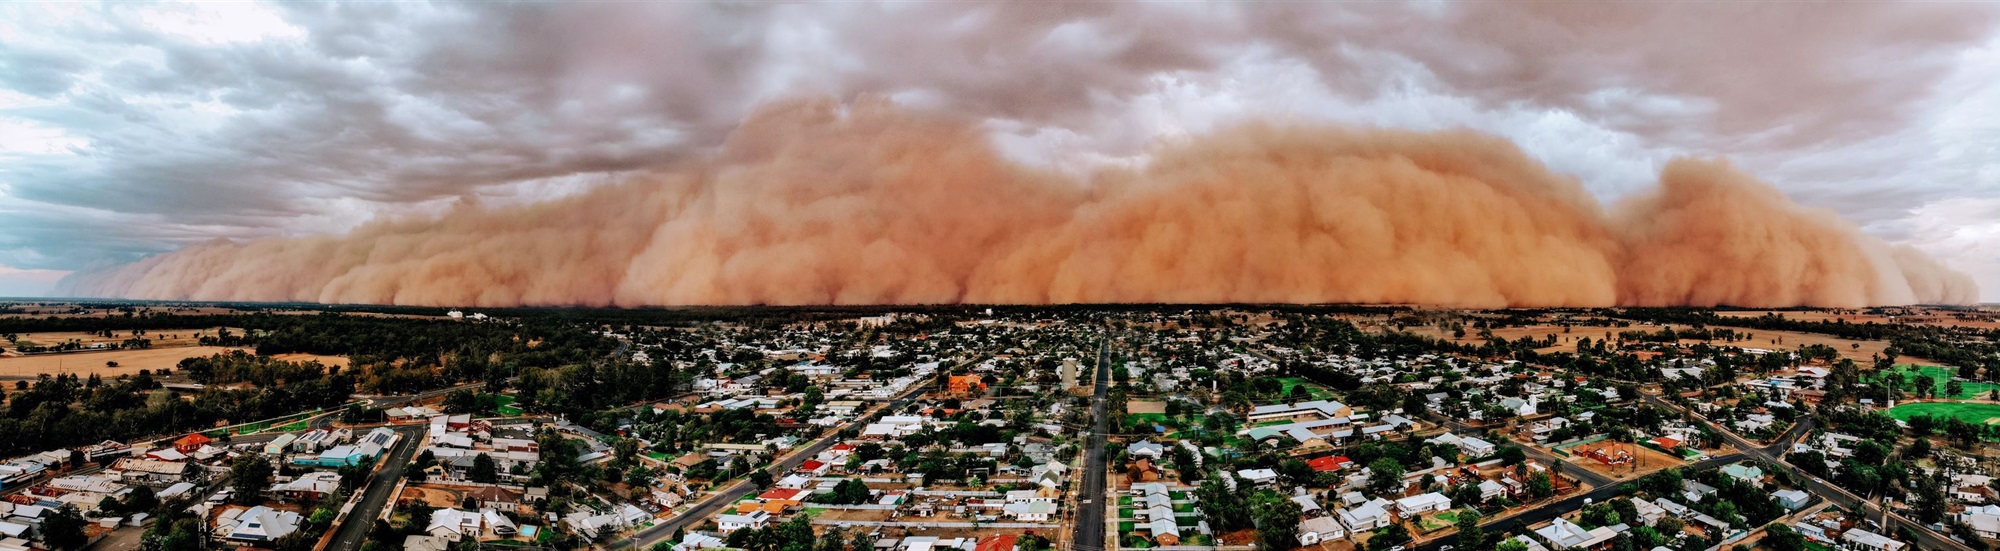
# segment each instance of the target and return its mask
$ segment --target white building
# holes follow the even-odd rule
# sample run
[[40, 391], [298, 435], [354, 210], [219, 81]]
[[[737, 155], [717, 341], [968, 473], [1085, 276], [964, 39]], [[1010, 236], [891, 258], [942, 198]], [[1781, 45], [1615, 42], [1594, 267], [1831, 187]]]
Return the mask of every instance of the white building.
[[1301, 546], [1312, 546], [1324, 541], [1331, 541], [1344, 538], [1346, 534], [1345, 527], [1332, 517], [1314, 517], [1302, 521], [1298, 528], [1298, 539]]

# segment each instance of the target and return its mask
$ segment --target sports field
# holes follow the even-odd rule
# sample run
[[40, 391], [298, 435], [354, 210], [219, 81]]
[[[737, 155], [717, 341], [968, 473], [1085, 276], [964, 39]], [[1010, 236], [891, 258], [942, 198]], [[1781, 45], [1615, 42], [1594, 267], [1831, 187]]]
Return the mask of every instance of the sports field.
[[1907, 420], [1918, 415], [1926, 415], [1944, 417], [1952, 417], [1975, 423], [1987, 423], [2000, 417], [2000, 404], [1943, 402], [1923, 402], [1899, 405], [1888, 410], [1889, 415], [1900, 420]]
[[[1916, 377], [1927, 376], [1932, 379], [1936, 397], [1940, 398], [1961, 399], [1977, 399], [1991, 397], [1994, 391], [2000, 388], [2000, 384], [1971, 381], [1961, 381], [1962, 389], [1958, 395], [1952, 396], [1945, 393], [1946, 387], [1957, 374], [1956, 370], [1944, 367], [1912, 365], [1897, 365], [1894, 371], [1903, 377], [1903, 390], [1912, 392], [1916, 390]], [[1882, 373], [1870, 372], [1864, 377], [1871, 382], [1878, 381]]]

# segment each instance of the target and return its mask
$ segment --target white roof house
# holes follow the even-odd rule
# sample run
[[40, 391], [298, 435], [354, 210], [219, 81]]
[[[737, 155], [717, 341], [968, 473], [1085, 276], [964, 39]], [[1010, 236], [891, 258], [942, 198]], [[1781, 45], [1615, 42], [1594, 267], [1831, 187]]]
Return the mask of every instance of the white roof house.
[[233, 524], [225, 524], [221, 527], [226, 528], [225, 538], [242, 541], [274, 541], [289, 535], [297, 530], [302, 517], [298, 513], [279, 511], [260, 505], [244, 511], [234, 517]]
[[1310, 546], [1325, 541], [1337, 540], [1345, 537], [1346, 533], [1345, 527], [1332, 517], [1314, 517], [1302, 521], [1298, 528], [1298, 538], [1301, 546]]
[[1450, 509], [1452, 505], [1449, 498], [1440, 493], [1434, 492], [1427, 493], [1398, 499], [1395, 503], [1399, 512], [1406, 516], [1435, 511], [1440, 512]]
[[468, 536], [478, 537], [481, 527], [481, 517], [478, 513], [456, 509], [445, 508], [434, 510], [429, 524], [425, 529], [425, 533], [452, 541], [458, 541]]
[[1387, 502], [1379, 499], [1339, 512], [1339, 520], [1346, 526], [1356, 531], [1376, 529], [1387, 525], [1389, 514], [1384, 506]]
[[1559, 550], [1578, 548], [1591, 548], [1601, 543], [1609, 541], [1620, 533], [1630, 528], [1624, 524], [1619, 524], [1587, 530], [1565, 519], [1558, 517], [1548, 526], [1535, 530], [1536, 534], [1548, 544], [1551, 549]]
[[1853, 528], [1842, 534], [1841, 539], [1860, 548], [1872, 551], [1899, 551], [1908, 545], [1883, 535], [1858, 528]]

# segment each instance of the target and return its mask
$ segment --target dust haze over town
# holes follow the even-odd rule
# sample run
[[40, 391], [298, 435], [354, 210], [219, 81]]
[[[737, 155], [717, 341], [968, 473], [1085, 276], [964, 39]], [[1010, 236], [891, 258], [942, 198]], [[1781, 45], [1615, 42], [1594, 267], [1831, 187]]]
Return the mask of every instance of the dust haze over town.
[[1978, 3], [698, 3], [0, 3], [0, 298], [0, 336], [0, 549], [445, 551], [499, 548], [796, 551], [1622, 551], [1989, 550], [2000, 541], [2000, 226], [2000, 9]]

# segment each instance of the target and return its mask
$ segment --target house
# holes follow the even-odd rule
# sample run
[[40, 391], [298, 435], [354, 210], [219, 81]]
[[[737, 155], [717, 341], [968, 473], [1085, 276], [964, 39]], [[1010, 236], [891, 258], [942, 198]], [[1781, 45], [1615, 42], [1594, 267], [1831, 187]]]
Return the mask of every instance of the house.
[[1015, 551], [1017, 544], [1017, 536], [1008, 534], [1004, 535], [989, 536], [980, 539], [976, 545], [974, 551]]
[[174, 444], [174, 448], [181, 453], [191, 453], [212, 442], [213, 439], [199, 433], [193, 433], [176, 440]]
[[1399, 513], [1405, 517], [1409, 517], [1428, 512], [1441, 512], [1451, 509], [1452, 505], [1449, 498], [1440, 493], [1432, 492], [1403, 498], [1395, 501]]
[[1719, 470], [1724, 474], [1752, 486], [1761, 488], [1763, 484], [1762, 478], [1764, 473], [1759, 467], [1738, 463], [1723, 467]]
[[1159, 459], [1164, 454], [1165, 446], [1157, 443], [1153, 443], [1148, 440], [1142, 440], [1127, 446], [1127, 456], [1134, 458], [1138, 458], [1142, 457], [1154, 459]]
[[1497, 446], [1480, 438], [1474, 437], [1468, 437], [1460, 440], [1458, 447], [1466, 456], [1475, 458], [1491, 456], [1497, 452]]
[[1508, 490], [1506, 486], [1500, 483], [1490, 480], [1482, 480], [1477, 486], [1480, 492], [1482, 501], [1508, 495]]
[[1172, 517], [1156, 517], [1145, 524], [1152, 537], [1154, 544], [1161, 546], [1175, 546], [1180, 544], [1181, 538], [1177, 522]]
[[1277, 479], [1277, 475], [1273, 469], [1244, 469], [1236, 472], [1237, 476], [1245, 481], [1257, 486], [1267, 486], [1275, 483]]
[[518, 507], [521, 501], [520, 494], [512, 490], [496, 486], [485, 486], [471, 492], [467, 495], [473, 498], [482, 509], [512, 510]]
[[1969, 507], [1963, 512], [1958, 514], [1956, 518], [1970, 527], [1982, 537], [1989, 539], [2000, 539], [2000, 506], [1992, 505], [1985, 505], [1976, 507]]
[[293, 499], [320, 499], [340, 489], [341, 477], [338, 473], [321, 471], [304, 474], [291, 481], [275, 484], [271, 489], [272, 493], [284, 496]]
[[518, 527], [512, 519], [495, 510], [487, 509], [480, 512], [488, 531], [495, 536], [510, 537], [519, 533]]
[[694, 551], [702, 549], [719, 548], [725, 547], [726, 543], [722, 538], [703, 532], [689, 532], [680, 542], [673, 547], [673, 551]]
[[1342, 511], [1337, 515], [1342, 524], [1353, 530], [1360, 531], [1371, 530], [1387, 526], [1389, 522], [1389, 514], [1385, 506], [1390, 502], [1378, 498], [1355, 507]]
[[1032, 502], [1009, 503], [1003, 506], [1004, 513], [1020, 522], [1046, 522], [1050, 516], [1056, 512], [1056, 504], [1044, 501]]
[[224, 538], [244, 542], [263, 542], [274, 541], [296, 532], [302, 518], [298, 513], [279, 511], [261, 505], [245, 510], [233, 510], [234, 516], [225, 516], [225, 521], [221, 525]]
[[1569, 549], [1591, 549], [1601, 544], [1611, 541], [1616, 535], [1630, 529], [1626, 524], [1619, 524], [1587, 530], [1565, 519], [1558, 517], [1548, 526], [1535, 530], [1536, 535], [1548, 544], [1549, 548], [1558, 551]]
[[1789, 511], [1796, 511], [1804, 507], [1810, 500], [1809, 495], [1805, 492], [1798, 490], [1780, 490], [1772, 493], [1782, 507]]
[[452, 541], [439, 537], [427, 535], [409, 535], [404, 539], [403, 551], [449, 551]]
[[475, 538], [480, 534], [482, 518], [478, 513], [450, 508], [441, 508], [433, 511], [430, 521], [424, 532], [429, 535], [451, 541], [459, 541], [469, 536]]
[[757, 510], [749, 513], [740, 515], [734, 514], [725, 514], [717, 516], [718, 530], [724, 534], [728, 534], [740, 529], [760, 529], [766, 526], [771, 520], [770, 514], [762, 510]]
[[949, 391], [956, 395], [967, 395], [984, 392], [987, 386], [979, 375], [955, 375], [948, 378]]
[[1666, 510], [1660, 506], [1648, 500], [1637, 498], [1628, 498], [1633, 505], [1638, 517], [1636, 520], [1645, 525], [1652, 525], [1665, 516]]
[[1310, 494], [1302, 494], [1293, 496], [1289, 499], [1298, 504], [1302, 514], [1310, 515], [1323, 509]]
[[1128, 465], [1128, 470], [1137, 481], [1144, 482], [1158, 481], [1163, 475], [1162, 470], [1149, 459], [1140, 459]]
[[1858, 549], [1869, 551], [1901, 551], [1907, 544], [1893, 539], [1886, 536], [1858, 528], [1853, 528], [1842, 534], [1841, 540]]
[[1302, 521], [1298, 528], [1298, 539], [1301, 546], [1312, 546], [1324, 541], [1331, 541], [1345, 538], [1345, 528], [1335, 519], [1331, 517], [1313, 517]]
[[1348, 458], [1344, 456], [1324, 456], [1309, 460], [1306, 464], [1316, 472], [1327, 472], [1340, 470], [1352, 466], [1352, 461]]

